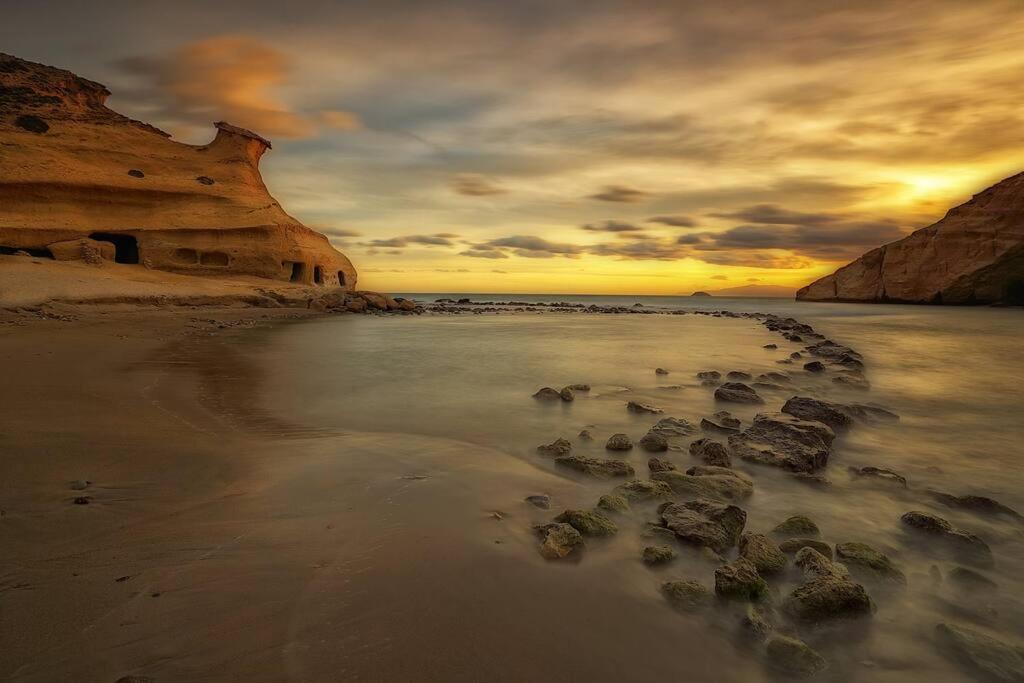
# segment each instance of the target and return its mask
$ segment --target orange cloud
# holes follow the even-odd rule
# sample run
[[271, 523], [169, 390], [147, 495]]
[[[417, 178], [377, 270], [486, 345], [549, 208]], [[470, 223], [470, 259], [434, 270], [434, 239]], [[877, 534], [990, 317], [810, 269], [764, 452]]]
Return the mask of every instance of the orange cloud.
[[127, 70], [151, 79], [157, 96], [165, 100], [165, 115], [174, 123], [205, 125], [215, 120], [224, 120], [271, 137], [302, 138], [314, 135], [321, 125], [335, 130], [354, 130], [362, 127], [358, 116], [349, 112], [333, 110], [310, 114], [297, 112], [276, 97], [274, 90], [284, 84], [291, 72], [291, 62], [284, 53], [251, 37], [240, 35], [222, 35], [184, 45], [164, 59], [127, 59], [122, 64]]

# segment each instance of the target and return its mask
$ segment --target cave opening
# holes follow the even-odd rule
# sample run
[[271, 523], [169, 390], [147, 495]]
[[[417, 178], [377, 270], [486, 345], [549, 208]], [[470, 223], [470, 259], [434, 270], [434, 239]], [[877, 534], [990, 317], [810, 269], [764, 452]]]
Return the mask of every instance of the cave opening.
[[337, 271], [338, 282], [339, 286], [343, 287], [346, 286], [346, 280], [344, 271]]
[[118, 233], [94, 233], [89, 236], [92, 240], [109, 242], [115, 245], [115, 262], [125, 264], [139, 264], [139, 251], [137, 239], [133, 235]]
[[305, 264], [301, 262], [291, 262], [291, 271], [289, 281], [293, 283], [299, 283], [304, 280], [305, 272]]
[[323, 270], [321, 266], [317, 265], [318, 266], [314, 266], [314, 283], [319, 285], [323, 285]]

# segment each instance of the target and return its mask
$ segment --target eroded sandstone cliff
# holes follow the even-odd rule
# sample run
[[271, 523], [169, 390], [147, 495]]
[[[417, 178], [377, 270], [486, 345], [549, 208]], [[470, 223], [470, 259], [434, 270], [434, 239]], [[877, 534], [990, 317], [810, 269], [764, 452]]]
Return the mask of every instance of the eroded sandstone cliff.
[[976, 195], [969, 201], [950, 210], [943, 219], [904, 238], [873, 250], [844, 267], [798, 291], [797, 300], [820, 301], [966, 304], [1024, 303], [1024, 172], [1004, 180]]
[[349, 259], [332, 247], [326, 238], [288, 215], [267, 191], [257, 165], [271, 143], [253, 132], [222, 122], [216, 123], [217, 135], [207, 146], [181, 144], [157, 128], [129, 119], [104, 106], [109, 90], [70, 72], [30, 62], [0, 53], [0, 254], [21, 251], [62, 260], [77, 259], [99, 263], [112, 259], [122, 263], [140, 263], [152, 268], [201, 275], [225, 274], [248, 275], [314, 285], [354, 288], [357, 274]]

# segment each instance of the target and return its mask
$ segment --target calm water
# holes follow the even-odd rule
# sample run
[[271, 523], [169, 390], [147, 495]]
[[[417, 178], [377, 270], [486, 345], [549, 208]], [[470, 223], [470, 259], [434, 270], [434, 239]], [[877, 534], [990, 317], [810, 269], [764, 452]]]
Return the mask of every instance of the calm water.
[[[439, 676], [510, 677], [547, 673], [552, 681], [582, 676], [638, 680], [667, 675], [703, 681], [756, 680], [767, 676], [754, 651], [734, 643], [738, 607], [725, 606], [707, 615], [681, 615], [667, 609], [657, 590], [663, 580], [689, 577], [712, 587], [714, 566], [695, 551], [680, 547], [677, 562], [655, 572], [638, 562], [644, 523], [655, 519], [653, 509], [640, 507], [622, 519], [614, 539], [590, 542], [580, 562], [560, 564], [540, 560], [529, 527], [571, 507], [590, 507], [616, 484], [557, 471], [534, 447], [562, 436], [574, 441], [574, 451], [604, 458], [603, 440], [618, 431], [639, 439], [658, 418], [627, 413], [624, 401], [640, 399], [695, 423], [723, 407], [693, 377], [700, 370], [791, 371], [794, 389], [762, 392], [771, 411], [795, 393], [841, 401], [870, 401], [889, 407], [903, 417], [896, 425], [859, 426], [837, 440], [827, 473], [834, 486], [824, 490], [803, 486], [773, 468], [734, 464], [755, 479], [756, 494], [740, 505], [748, 512], [747, 531], [766, 532], [787, 516], [802, 512], [816, 520], [827, 542], [864, 541], [889, 555], [909, 577], [905, 590], [866, 584], [879, 609], [871, 621], [798, 631], [831, 662], [824, 678], [836, 680], [971, 680], [937, 651], [930, 635], [935, 624], [944, 620], [980, 628], [1015, 643], [1024, 635], [1024, 526], [1012, 519], [984, 517], [936, 504], [923, 489], [986, 495], [1024, 511], [1024, 358], [1020, 352], [1024, 315], [1021, 310], [804, 304], [786, 300], [477, 295], [474, 300], [559, 301], [768, 312], [795, 317], [863, 354], [873, 389], [865, 394], [774, 362], [801, 348], [753, 321], [711, 317], [529, 313], [449, 316], [340, 316], [257, 333], [239, 348], [268, 367], [264, 410], [313, 433], [342, 432], [374, 445], [375, 456], [413, 477], [404, 485], [419, 488], [415, 503], [405, 503], [387, 542], [407, 543], [407, 554], [393, 561], [431, 578], [436, 600], [417, 592], [416, 609], [440, 625], [434, 633], [418, 621], [391, 629], [388, 639], [402, 651], [406, 668], [431, 660]], [[910, 509], [929, 510], [986, 539], [997, 561], [985, 574], [999, 585], [995, 592], [966, 593], [937, 578], [956, 564], [936, 547], [920, 544], [901, 527], [899, 516]], [[846, 467], [870, 465], [892, 468], [910, 479], [909, 491], [852, 477]], [[572, 403], [540, 403], [529, 398], [538, 388], [579, 382], [594, 386]], [[384, 582], [374, 572], [353, 579], [353, 586], [405, 605], [407, 585]], [[345, 670], [393, 673], [368, 663], [380, 651], [361, 641], [343, 657]], [[535, 510], [521, 500], [533, 492], [552, 495], [552, 511]], [[773, 582], [779, 602], [799, 581], [795, 572]], [[337, 467], [345, 467], [347, 436], [333, 436]], [[647, 454], [635, 448], [626, 457], [645, 478]], [[695, 464], [684, 450], [666, 455], [682, 469]], [[590, 445], [575, 438], [585, 426], [598, 437]], [[755, 408], [728, 407], [748, 424]], [[500, 662], [525, 658], [538, 666], [534, 669]], [[501, 577], [500, 585], [480, 579], [478, 571]], [[422, 302], [445, 295], [410, 295]], [[470, 651], [451, 644], [476, 641]]]

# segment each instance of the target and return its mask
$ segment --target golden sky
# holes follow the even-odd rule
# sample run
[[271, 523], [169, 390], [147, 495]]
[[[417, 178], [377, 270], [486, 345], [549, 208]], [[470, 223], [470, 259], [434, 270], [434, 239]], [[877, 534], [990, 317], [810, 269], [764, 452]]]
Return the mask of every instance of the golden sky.
[[935, 221], [953, 204], [1024, 166], [1021, 85], [1024, 80], [1024, 3], [1020, 0], [793, 1], [658, 2], [442, 0], [431, 2], [177, 2], [173, 14], [155, 3], [115, 0], [97, 4], [43, 0], [6, 9], [0, 44], [15, 55], [73, 70], [112, 88], [111, 106], [196, 143], [212, 138], [211, 121], [223, 118], [273, 138], [274, 150], [262, 161], [265, 181], [290, 214], [325, 232], [356, 262], [362, 287], [398, 292], [438, 291], [674, 294], [755, 284], [799, 287], [874, 247]]

